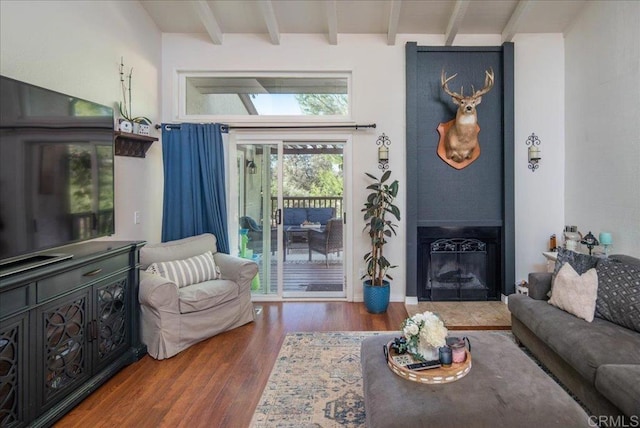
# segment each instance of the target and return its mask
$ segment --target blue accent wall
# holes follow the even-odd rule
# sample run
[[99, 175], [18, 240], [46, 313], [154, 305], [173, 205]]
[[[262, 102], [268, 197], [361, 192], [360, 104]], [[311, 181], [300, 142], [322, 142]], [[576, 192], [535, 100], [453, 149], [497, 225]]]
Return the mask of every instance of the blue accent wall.
[[[417, 296], [417, 227], [497, 226], [502, 228], [502, 293], [509, 294], [513, 291], [514, 276], [513, 181], [513, 45], [509, 43], [498, 47], [424, 47], [412, 42], [406, 45], [407, 178], [413, 184], [408, 186], [407, 203], [407, 296]], [[438, 124], [454, 119], [457, 107], [441, 87], [440, 78], [443, 67], [448, 76], [459, 74], [448, 84], [451, 91], [460, 92], [463, 85], [465, 94], [471, 94], [471, 85], [478, 89], [484, 85], [485, 70], [494, 69], [495, 83], [491, 91], [482, 97], [478, 110], [480, 157], [464, 169], [457, 170], [446, 163], [436, 154], [439, 140]]]

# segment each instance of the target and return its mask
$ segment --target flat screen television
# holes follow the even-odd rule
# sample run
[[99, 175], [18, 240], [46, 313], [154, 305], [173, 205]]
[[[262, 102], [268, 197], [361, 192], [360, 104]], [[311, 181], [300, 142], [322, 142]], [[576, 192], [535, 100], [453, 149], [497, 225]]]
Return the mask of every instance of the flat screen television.
[[40, 251], [114, 233], [114, 159], [113, 108], [56, 92], [0, 75], [0, 268], [35, 254]]

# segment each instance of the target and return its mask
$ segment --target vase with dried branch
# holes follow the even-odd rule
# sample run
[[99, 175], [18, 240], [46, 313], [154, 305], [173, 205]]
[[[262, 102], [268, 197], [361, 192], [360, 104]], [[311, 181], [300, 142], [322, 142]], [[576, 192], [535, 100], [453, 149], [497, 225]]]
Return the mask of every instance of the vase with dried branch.
[[119, 70], [122, 94], [123, 101], [118, 103], [118, 108], [119, 112], [122, 117], [119, 121], [119, 127], [121, 131], [128, 132], [132, 132], [135, 123], [137, 129], [142, 129], [141, 134], [148, 134], [149, 127], [151, 124], [151, 120], [143, 116], [133, 116], [132, 109], [132, 74], [133, 68], [130, 68], [128, 74], [126, 72], [123, 60], [121, 57], [121, 62]]

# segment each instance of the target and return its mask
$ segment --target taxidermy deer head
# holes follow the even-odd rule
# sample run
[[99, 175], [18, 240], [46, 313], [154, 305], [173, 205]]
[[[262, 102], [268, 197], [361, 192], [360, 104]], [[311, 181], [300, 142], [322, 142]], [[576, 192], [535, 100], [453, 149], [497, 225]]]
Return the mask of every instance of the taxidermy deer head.
[[494, 74], [492, 69], [485, 71], [485, 80], [484, 87], [477, 91], [472, 87], [472, 95], [464, 97], [463, 88], [459, 94], [448, 89], [448, 84], [457, 74], [447, 78], [443, 68], [441, 75], [441, 84], [445, 93], [451, 96], [453, 101], [458, 107], [455, 120], [447, 132], [444, 143], [447, 158], [457, 163], [461, 163], [471, 158], [475, 149], [478, 145], [478, 137], [479, 128], [477, 124], [477, 112], [476, 107], [481, 103], [482, 97], [490, 91], [494, 83]]

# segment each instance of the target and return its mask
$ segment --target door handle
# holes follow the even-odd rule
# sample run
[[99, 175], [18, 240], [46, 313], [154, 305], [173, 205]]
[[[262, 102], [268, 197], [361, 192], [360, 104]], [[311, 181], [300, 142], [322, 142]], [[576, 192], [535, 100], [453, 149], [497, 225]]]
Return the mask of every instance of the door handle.
[[276, 212], [276, 224], [279, 225], [282, 223], [282, 211], [281, 209], [277, 209]]

